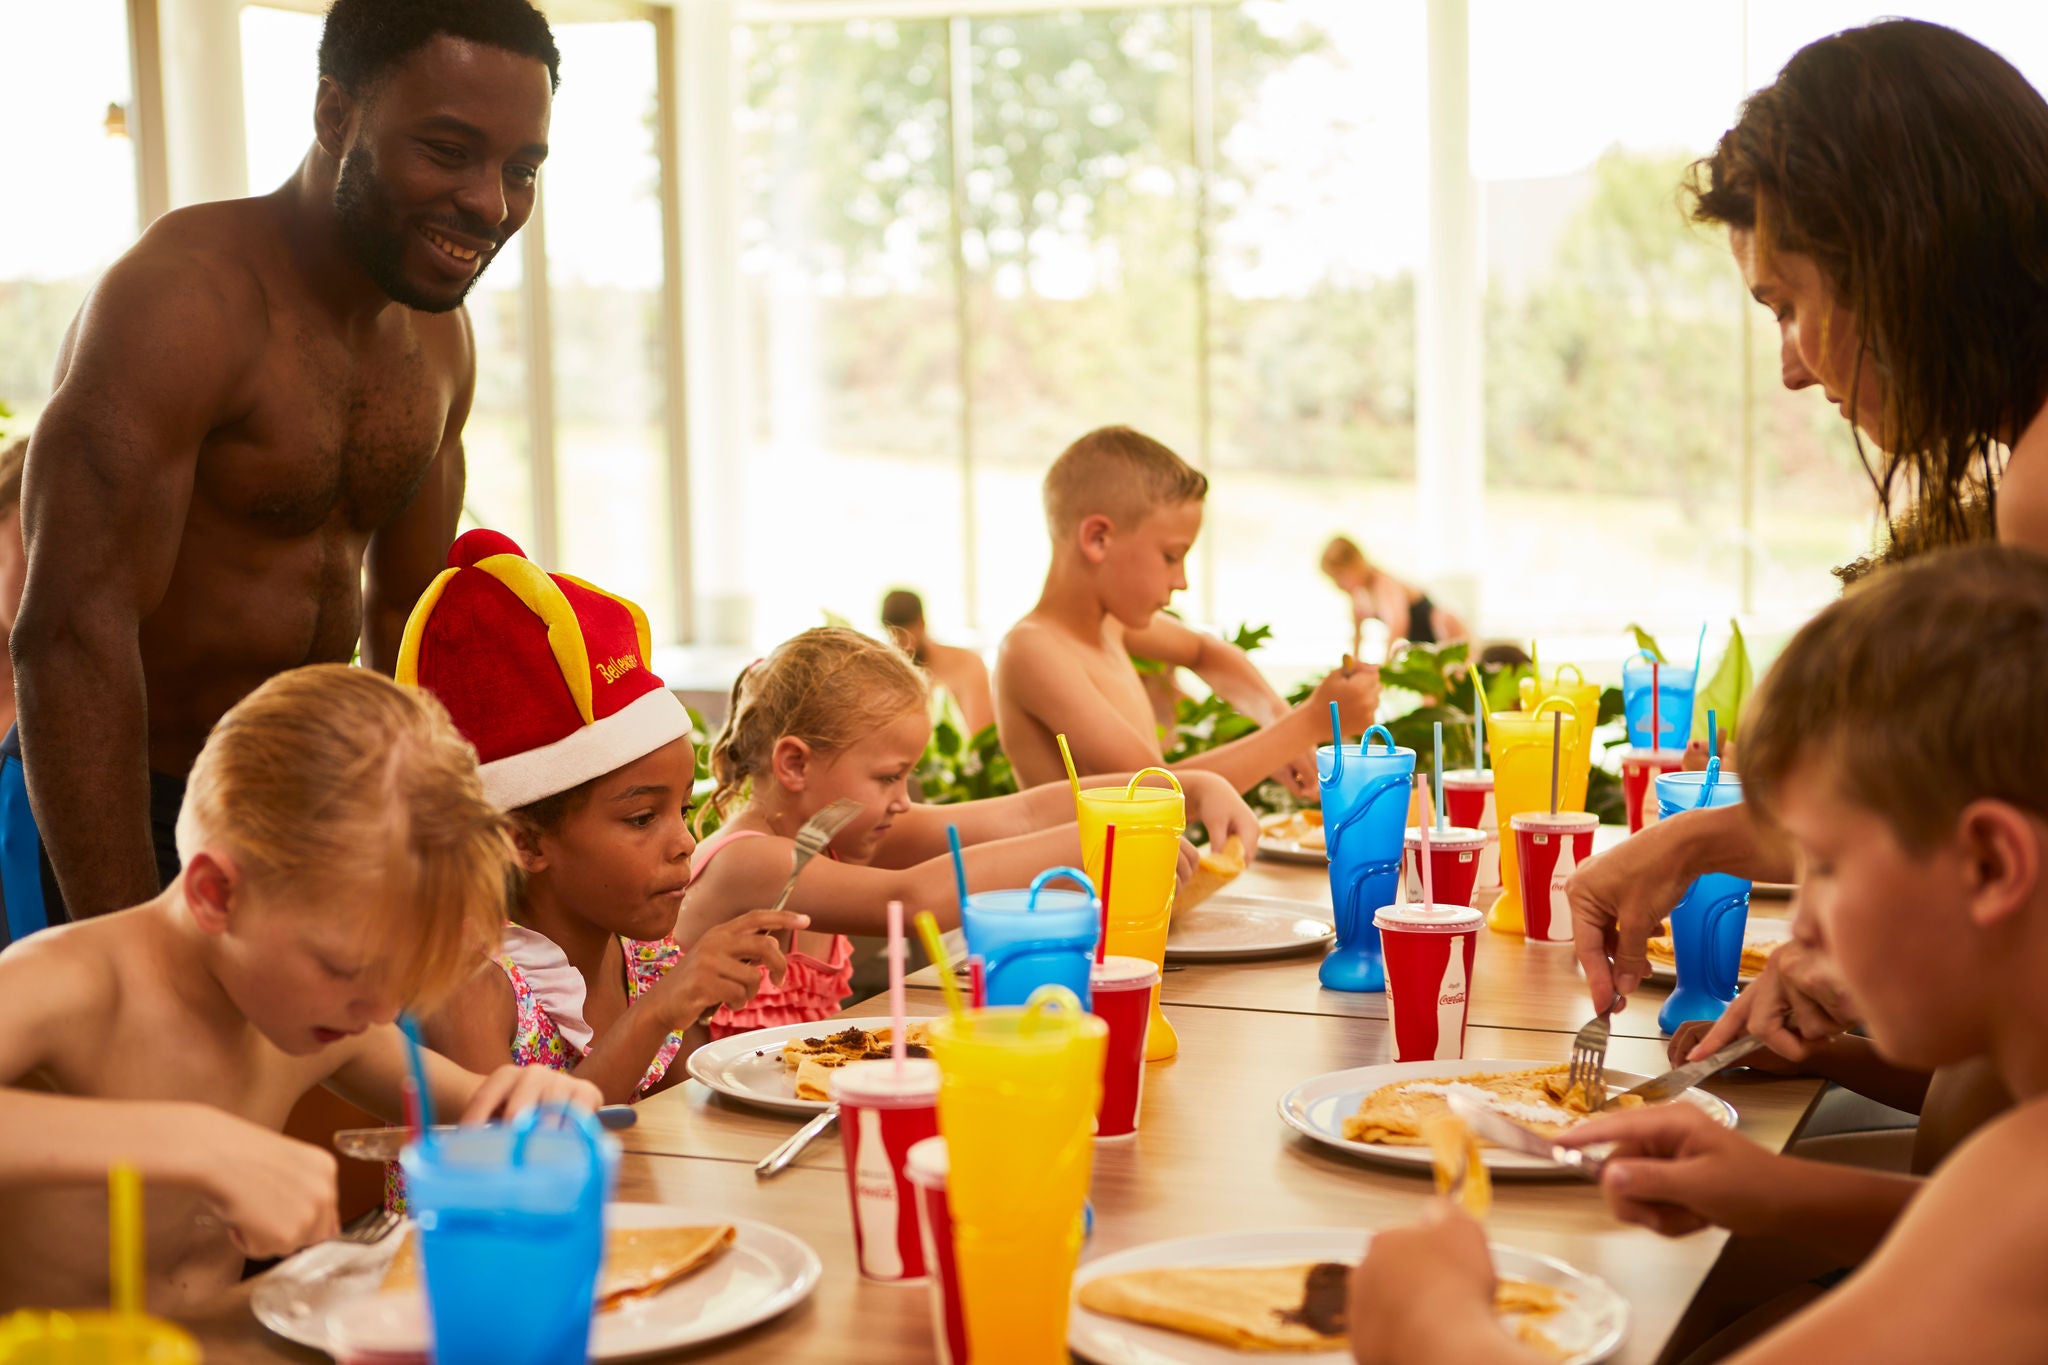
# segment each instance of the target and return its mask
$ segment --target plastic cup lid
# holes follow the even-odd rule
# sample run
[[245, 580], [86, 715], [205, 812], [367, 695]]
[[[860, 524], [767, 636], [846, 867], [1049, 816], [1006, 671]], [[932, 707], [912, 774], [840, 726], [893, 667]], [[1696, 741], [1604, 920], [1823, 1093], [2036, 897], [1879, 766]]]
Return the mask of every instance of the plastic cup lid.
[[1447, 770], [1443, 775], [1444, 783], [1448, 786], [1491, 786], [1494, 779], [1493, 770], [1489, 769], [1463, 769]]
[[1667, 746], [1657, 749], [1646, 747], [1629, 747], [1622, 752], [1622, 761], [1647, 763], [1660, 762], [1676, 768], [1683, 758], [1683, 746]]
[[1119, 955], [1109, 955], [1103, 962], [1092, 964], [1090, 978], [1091, 988], [1114, 990], [1148, 987], [1160, 979], [1160, 967], [1146, 959]]
[[1517, 830], [1524, 829], [1548, 831], [1576, 832], [1596, 828], [1599, 822], [1598, 817], [1592, 813], [1580, 811], [1539, 812], [1517, 813], [1510, 818], [1510, 827]]
[[[1432, 826], [1429, 835], [1431, 847], [1438, 847], [1463, 849], [1483, 846], [1487, 841], [1486, 833], [1475, 828], [1451, 826], [1440, 830]], [[1419, 848], [1421, 843], [1421, 829], [1411, 826], [1406, 830], [1404, 838], [1407, 846]]]
[[905, 1173], [913, 1182], [930, 1187], [945, 1187], [949, 1173], [949, 1154], [946, 1139], [942, 1137], [929, 1137], [910, 1146], [905, 1158]]
[[940, 1086], [940, 1069], [935, 1061], [919, 1058], [906, 1058], [899, 1078], [893, 1058], [853, 1062], [832, 1072], [830, 1082], [835, 1097], [855, 1101], [923, 1101], [935, 1097]]
[[1442, 904], [1402, 903], [1383, 907], [1375, 911], [1374, 926], [1410, 931], [1433, 932], [1459, 932], [1477, 929], [1485, 920], [1482, 913], [1466, 905]]

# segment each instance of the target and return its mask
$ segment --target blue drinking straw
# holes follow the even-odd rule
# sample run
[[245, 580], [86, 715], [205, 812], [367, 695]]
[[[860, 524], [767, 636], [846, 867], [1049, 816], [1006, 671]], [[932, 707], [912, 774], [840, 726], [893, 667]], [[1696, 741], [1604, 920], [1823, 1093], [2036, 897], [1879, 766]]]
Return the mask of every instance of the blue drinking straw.
[[1332, 732], [1333, 736], [1333, 744], [1341, 751], [1343, 741], [1339, 715], [1338, 702], [1332, 701], [1329, 705]]
[[1717, 726], [1717, 715], [1715, 710], [1710, 708], [1707, 715], [1707, 751], [1709, 755], [1710, 761], [1718, 761]]
[[965, 901], [968, 897], [968, 886], [963, 853], [957, 826], [950, 823], [947, 827], [947, 833], [960, 905], [964, 916]]
[[412, 1118], [417, 1127], [416, 1138], [424, 1147], [431, 1147], [435, 1141], [432, 1135], [432, 1117], [428, 1111], [431, 1092], [428, 1086], [418, 1020], [408, 1011], [400, 1013], [397, 1022], [406, 1041], [409, 1070], [408, 1080], [413, 1091]]
[[1720, 760], [1717, 756], [1709, 759], [1705, 778], [1701, 787], [1701, 795], [1693, 809], [1705, 808], [1708, 804], [1721, 772]]
[[1703, 622], [1699, 632], [1696, 650], [1694, 677], [1694, 685], [1696, 690], [1699, 686], [1699, 673], [1703, 660], [1704, 639], [1707, 629], [1707, 623]]
[[1443, 750], [1443, 726], [1440, 720], [1434, 723], [1434, 770], [1435, 826], [1440, 831], [1445, 829], [1445, 816], [1443, 774], [1444, 769]]
[[1485, 771], [1488, 767], [1484, 738], [1484, 721], [1486, 701], [1477, 667], [1471, 673], [1475, 700], [1474, 719], [1474, 755], [1473, 766], [1475, 771]]

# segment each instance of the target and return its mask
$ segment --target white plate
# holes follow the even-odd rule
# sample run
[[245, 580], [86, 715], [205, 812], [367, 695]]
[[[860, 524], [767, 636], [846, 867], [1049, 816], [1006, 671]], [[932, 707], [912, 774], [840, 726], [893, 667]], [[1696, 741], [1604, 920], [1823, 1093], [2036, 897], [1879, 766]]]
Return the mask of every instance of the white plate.
[[[1386, 1064], [1324, 1074], [1299, 1084], [1279, 1099], [1280, 1117], [1304, 1136], [1353, 1155], [1426, 1171], [1432, 1166], [1428, 1148], [1361, 1143], [1343, 1137], [1343, 1120], [1356, 1113], [1365, 1096], [1387, 1084], [1427, 1078], [1446, 1080], [1479, 1072], [1508, 1072], [1557, 1065], [1555, 1061], [1519, 1059], [1470, 1059]], [[1480, 1152], [1485, 1165], [1494, 1175], [1569, 1175], [1540, 1157], [1489, 1146]], [[1692, 1103], [1731, 1129], [1737, 1122], [1735, 1110], [1722, 1099], [1695, 1088], [1682, 1093], [1677, 1100]], [[1608, 1069], [1609, 1089], [1616, 1093], [1647, 1081], [1649, 1077]]]
[[1165, 948], [1167, 961], [1239, 959], [1281, 956], [1321, 947], [1334, 936], [1334, 926], [1322, 908], [1306, 902], [1221, 892], [1189, 911], [1174, 912]]
[[[807, 1297], [820, 1279], [822, 1264], [812, 1248], [794, 1236], [761, 1222], [709, 1218], [679, 1206], [614, 1202], [606, 1210], [609, 1227], [701, 1226], [730, 1221], [737, 1229], [736, 1241], [709, 1266], [662, 1290], [596, 1316], [590, 1346], [591, 1360], [625, 1360], [708, 1342], [739, 1332], [784, 1312]], [[329, 1351], [327, 1328], [332, 1313], [379, 1292], [382, 1278], [403, 1239], [396, 1233], [367, 1248], [328, 1242], [289, 1257], [258, 1280], [250, 1304], [257, 1319], [276, 1334], [316, 1350]]]
[[[835, 1019], [765, 1028], [733, 1035], [702, 1046], [687, 1059], [688, 1074], [720, 1094], [750, 1105], [792, 1114], [815, 1114], [827, 1108], [827, 1102], [797, 1098], [793, 1075], [781, 1061], [782, 1046], [792, 1038], [825, 1037], [850, 1027], [875, 1028], [888, 1024], [887, 1016], [849, 1019]], [[936, 1016], [912, 1014], [912, 1023]]]
[[[1784, 920], [1766, 920], [1750, 923], [1745, 930], [1745, 947], [1769, 945], [1772, 949], [1790, 939], [1792, 930], [1791, 922]], [[1675, 966], [1663, 964], [1653, 957], [1648, 959], [1649, 967], [1647, 982], [1667, 986], [1676, 986]], [[1742, 972], [1738, 976], [1739, 985], [1747, 985], [1755, 979], [1754, 973]]]
[[[1364, 1229], [1314, 1228], [1200, 1236], [1150, 1244], [1083, 1263], [1075, 1275], [1076, 1288], [1102, 1275], [1169, 1267], [1278, 1264], [1331, 1261], [1355, 1264], [1371, 1235]], [[1626, 1301], [1608, 1284], [1555, 1259], [1497, 1244], [1491, 1248], [1495, 1269], [1503, 1276], [1558, 1286], [1572, 1296], [1566, 1306], [1542, 1325], [1559, 1345], [1573, 1350], [1571, 1365], [1587, 1365], [1612, 1353], [1625, 1335], [1629, 1317]], [[1255, 1355], [1185, 1335], [1087, 1311], [1076, 1302], [1071, 1311], [1068, 1344], [1073, 1352], [1096, 1365], [1241, 1365]], [[1349, 1351], [1286, 1353], [1284, 1359], [1304, 1365], [1352, 1365]]]
[[1327, 867], [1327, 849], [1304, 847], [1293, 838], [1283, 836], [1274, 832], [1274, 826], [1290, 823], [1286, 815], [1278, 813], [1260, 817], [1261, 837], [1256, 856], [1274, 861]]

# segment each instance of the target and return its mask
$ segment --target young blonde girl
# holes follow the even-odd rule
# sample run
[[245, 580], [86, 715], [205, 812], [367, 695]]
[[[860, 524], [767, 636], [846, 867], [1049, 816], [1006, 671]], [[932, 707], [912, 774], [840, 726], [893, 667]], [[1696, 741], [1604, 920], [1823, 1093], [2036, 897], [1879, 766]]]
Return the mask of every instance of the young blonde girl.
[[[811, 928], [795, 937], [784, 980], [740, 1010], [723, 1010], [710, 1021], [714, 1036], [770, 1025], [809, 1022], [834, 1014], [849, 992], [852, 947], [846, 935], [884, 933], [887, 901], [933, 912], [948, 928], [959, 921], [946, 826], [960, 830], [970, 890], [1019, 887], [1047, 867], [1081, 862], [1072, 796], [1065, 782], [1048, 784], [1011, 796], [943, 806], [914, 804], [910, 777], [932, 734], [927, 683], [901, 650], [848, 629], [827, 627], [797, 635], [743, 672], [733, 687], [729, 718], [712, 746], [711, 765], [717, 785], [706, 807], [727, 821], [698, 847], [692, 862], [692, 887], [676, 936], [688, 945], [734, 914], [774, 901], [791, 872], [795, 834], [808, 819], [839, 799], [854, 799], [863, 808], [798, 879], [788, 907], [809, 916]], [[1221, 777], [1183, 773], [1190, 815], [1219, 841], [1233, 833], [1255, 848], [1258, 828], [1248, 808]], [[1192, 869], [1192, 849], [1184, 849], [1183, 876]]]
[[745, 1005], [766, 976], [780, 976], [784, 958], [772, 931], [795, 931], [806, 923], [800, 915], [762, 911], [739, 915], [703, 935], [687, 956], [670, 936], [690, 881], [688, 860], [695, 847], [687, 823], [695, 769], [688, 712], [648, 666], [649, 626], [637, 605], [576, 578], [543, 572], [506, 536], [482, 528], [462, 535], [408, 622], [397, 665], [398, 679], [435, 693], [478, 753], [484, 793], [508, 815], [520, 870], [509, 911], [488, 957], [425, 1029], [429, 1044], [454, 1060], [478, 1068], [511, 1060], [567, 1071], [598, 1086], [610, 1102], [628, 1102], [681, 1081], [687, 1052], [705, 1039], [701, 1021], [718, 1008]]

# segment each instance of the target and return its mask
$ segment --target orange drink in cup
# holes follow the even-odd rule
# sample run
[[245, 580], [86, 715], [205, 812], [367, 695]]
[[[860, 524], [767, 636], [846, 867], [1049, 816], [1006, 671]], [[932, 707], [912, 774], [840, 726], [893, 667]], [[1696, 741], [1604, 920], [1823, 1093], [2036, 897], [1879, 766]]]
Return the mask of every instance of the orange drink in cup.
[[1026, 1006], [988, 1008], [939, 1017], [930, 1026], [930, 1044], [941, 1074], [937, 1112], [948, 1155], [947, 1199], [970, 1360], [1026, 1365], [1065, 1365], [1070, 1284], [1080, 1251], [1107, 1034], [1103, 1020], [1082, 1012], [1078, 998], [1061, 986], [1044, 986]]
[[1549, 679], [1525, 677], [1519, 680], [1520, 704], [1523, 713], [1534, 713], [1542, 702], [1554, 697], [1564, 700], [1572, 709], [1567, 725], [1577, 722], [1579, 763], [1561, 765], [1559, 806], [1561, 810], [1583, 811], [1587, 799], [1594, 731], [1597, 725], [1601, 690], [1599, 684], [1586, 682], [1577, 664], [1559, 664]]
[[[1487, 721], [1492, 752], [1497, 817], [1502, 831], [1510, 830], [1513, 815], [1549, 810], [1552, 772], [1553, 713], [1562, 713], [1567, 723], [1562, 726], [1559, 749], [1559, 810], [1582, 809], [1588, 759], [1570, 702], [1560, 696], [1541, 700], [1532, 712], [1494, 712]], [[1512, 836], [1499, 839], [1502, 891], [1488, 916], [1488, 924], [1494, 931], [1519, 934], [1525, 931], [1519, 864]], [[1579, 775], [1580, 802], [1576, 808], [1566, 799], [1575, 773]]]
[[[1135, 775], [1127, 786], [1077, 790], [1076, 797], [1084, 868], [1105, 899], [1107, 927], [1106, 952], [1141, 959], [1162, 967], [1177, 878], [1180, 841], [1185, 828], [1185, 805], [1177, 778], [1165, 768], [1149, 768]], [[1162, 1060], [1177, 1053], [1177, 1037], [1159, 1009], [1159, 989], [1153, 988], [1145, 1060]], [[1116, 828], [1114, 859], [1107, 881], [1103, 875], [1106, 829], [1113, 823]], [[1165, 778], [1171, 788], [1138, 785], [1152, 773]]]

